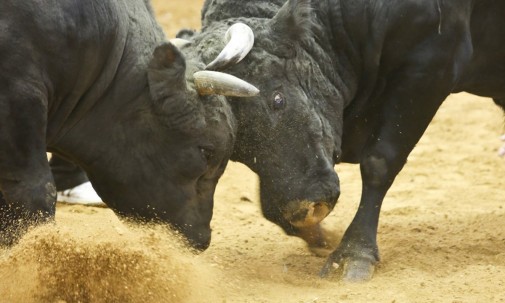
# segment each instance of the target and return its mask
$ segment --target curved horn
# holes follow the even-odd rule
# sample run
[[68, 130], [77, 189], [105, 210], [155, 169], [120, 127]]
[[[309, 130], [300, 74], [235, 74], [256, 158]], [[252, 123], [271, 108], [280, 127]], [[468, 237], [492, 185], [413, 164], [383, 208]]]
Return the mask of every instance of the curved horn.
[[168, 41], [179, 49], [186, 45], [191, 44], [191, 41], [185, 39], [179, 38], [173, 38]]
[[210, 63], [206, 67], [207, 70], [222, 70], [229, 66], [240, 62], [249, 52], [253, 46], [254, 42], [254, 33], [250, 27], [242, 23], [235, 23], [226, 31], [225, 38], [227, 44], [216, 58]]
[[232, 75], [220, 72], [210, 71], [198, 71], [193, 74], [195, 83], [197, 90], [200, 95], [208, 95], [215, 94], [227, 96], [242, 97], [249, 97], [257, 95], [259, 91], [256, 87]]

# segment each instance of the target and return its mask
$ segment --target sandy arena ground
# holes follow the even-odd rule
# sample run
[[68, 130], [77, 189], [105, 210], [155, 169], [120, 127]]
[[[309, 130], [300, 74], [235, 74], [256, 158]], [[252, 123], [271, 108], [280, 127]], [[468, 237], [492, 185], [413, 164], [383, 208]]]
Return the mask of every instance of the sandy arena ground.
[[[440, 110], [424, 137], [412, 153], [406, 166], [395, 182], [384, 202], [378, 237], [382, 260], [372, 281], [364, 284], [349, 284], [338, 281], [338, 272], [334, 272], [328, 279], [318, 279], [317, 274], [325, 260], [311, 254], [301, 240], [284, 235], [280, 228], [265, 220], [259, 212], [258, 178], [246, 167], [238, 163], [230, 163], [217, 188], [212, 245], [205, 253], [195, 255], [178, 246], [174, 238], [159, 231], [130, 229], [121, 224], [109, 209], [58, 204], [56, 225], [36, 229], [11, 250], [0, 250], [0, 302], [255, 302], [321, 303], [326, 302], [505, 302], [505, 212], [504, 193], [505, 159], [498, 158], [496, 151], [500, 144], [499, 137], [503, 130], [503, 114], [490, 100], [466, 94], [458, 94], [450, 97]], [[335, 167], [341, 179], [342, 194], [337, 206], [323, 224], [339, 239], [354, 215], [360, 195], [361, 185], [358, 166], [340, 165]], [[170, 38], [182, 27], [198, 28], [202, 0], [155, 0], [154, 5], [160, 21]]]

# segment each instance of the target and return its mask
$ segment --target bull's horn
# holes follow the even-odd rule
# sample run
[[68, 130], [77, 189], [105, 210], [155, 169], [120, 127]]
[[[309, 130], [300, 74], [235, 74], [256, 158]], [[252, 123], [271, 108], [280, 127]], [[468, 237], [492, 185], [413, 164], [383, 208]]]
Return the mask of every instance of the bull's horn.
[[184, 46], [188, 44], [191, 44], [191, 41], [185, 39], [179, 38], [174, 38], [169, 40], [171, 44], [172, 44], [178, 48], [179, 49], [180, 49]]
[[254, 33], [250, 27], [242, 23], [235, 23], [226, 31], [225, 38], [227, 44], [216, 58], [210, 63], [206, 67], [207, 70], [222, 70], [241, 61], [249, 52], [253, 46], [254, 42]]
[[215, 94], [227, 96], [242, 97], [249, 97], [257, 95], [259, 91], [256, 87], [243, 80], [229, 74], [212, 71], [199, 71], [194, 73], [194, 80], [197, 91], [201, 95], [208, 95]]

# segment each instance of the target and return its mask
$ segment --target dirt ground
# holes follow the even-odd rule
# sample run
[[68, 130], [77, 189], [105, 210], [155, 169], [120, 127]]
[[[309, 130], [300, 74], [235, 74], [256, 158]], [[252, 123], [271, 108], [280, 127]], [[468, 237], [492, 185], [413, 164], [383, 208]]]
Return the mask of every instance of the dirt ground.
[[[327, 279], [318, 279], [317, 274], [325, 260], [311, 254], [301, 240], [286, 236], [278, 227], [267, 221], [260, 215], [257, 176], [240, 163], [230, 163], [217, 188], [212, 245], [203, 254], [195, 255], [180, 247], [174, 238], [160, 231], [128, 228], [119, 222], [109, 209], [58, 204], [56, 225], [33, 230], [13, 249], [0, 251], [0, 302], [269, 302], [317, 303], [332, 302], [505, 302], [505, 212], [504, 193], [505, 159], [498, 158], [499, 136], [503, 130], [503, 114], [490, 100], [466, 94], [450, 96], [442, 107], [386, 197], [380, 223], [378, 239], [382, 259], [371, 282], [360, 284], [340, 283], [337, 270]], [[323, 223], [339, 239], [353, 217], [360, 195], [361, 185], [358, 166], [338, 165], [336, 169], [340, 176], [342, 195], [336, 208]], [[202, 0], [155, 0], [154, 4], [161, 23], [171, 38], [180, 27], [198, 28]]]

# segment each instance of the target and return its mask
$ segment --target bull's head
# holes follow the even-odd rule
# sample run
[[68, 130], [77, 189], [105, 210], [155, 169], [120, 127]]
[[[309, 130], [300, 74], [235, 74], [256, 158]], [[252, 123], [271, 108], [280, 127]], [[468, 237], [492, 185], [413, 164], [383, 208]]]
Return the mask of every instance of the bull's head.
[[[261, 89], [261, 94], [245, 101], [228, 98], [238, 124], [237, 138], [231, 159], [244, 163], [260, 176], [261, 203], [264, 215], [270, 220], [281, 226], [287, 233], [300, 236], [312, 245], [321, 245], [323, 241], [320, 236], [318, 223], [324, 219], [335, 205], [339, 195], [339, 182], [333, 166], [340, 153], [341, 128], [332, 126], [343, 118], [339, 91], [331, 81], [333, 76], [320, 68], [319, 62], [326, 59], [320, 45], [313, 39], [310, 2], [306, 0], [289, 0], [271, 16], [260, 15], [249, 18], [228, 18], [221, 20], [212, 19], [214, 15], [234, 15], [223, 11], [232, 0], [214, 1], [205, 3], [203, 14], [203, 30], [192, 37], [192, 46], [183, 50], [208, 63], [207, 69], [225, 70], [254, 84]], [[233, 30], [228, 30], [224, 40], [229, 42], [223, 47], [222, 36], [230, 24], [238, 22], [247, 24], [252, 28], [235, 40], [231, 39]], [[235, 47], [247, 44], [242, 41], [249, 41], [253, 31], [255, 38], [254, 47]], [[243, 7], [255, 5], [262, 8], [260, 1], [248, 1]], [[240, 64], [235, 64], [244, 56], [245, 50], [251, 49]], [[306, 44], [315, 48], [307, 52]], [[329, 99], [338, 101], [329, 103]]]
[[[179, 50], [171, 43], [166, 43], [156, 48], [148, 67], [147, 76], [149, 103], [146, 107], [131, 112], [131, 117], [123, 119], [129, 123], [130, 134], [123, 134], [135, 149], [119, 151], [124, 155], [128, 155], [129, 163], [107, 163], [117, 168], [110, 173], [115, 177], [99, 174], [90, 174], [90, 178], [99, 194], [110, 207], [122, 217], [131, 218], [170, 224], [182, 233], [196, 249], [204, 249], [209, 245], [211, 233], [210, 225], [215, 187], [229, 160], [236, 135], [236, 122], [224, 97], [252, 96], [259, 92], [255, 87], [235, 77], [222, 73], [205, 71], [202, 63], [188, 64]], [[138, 188], [132, 188], [132, 184], [136, 184]]]

